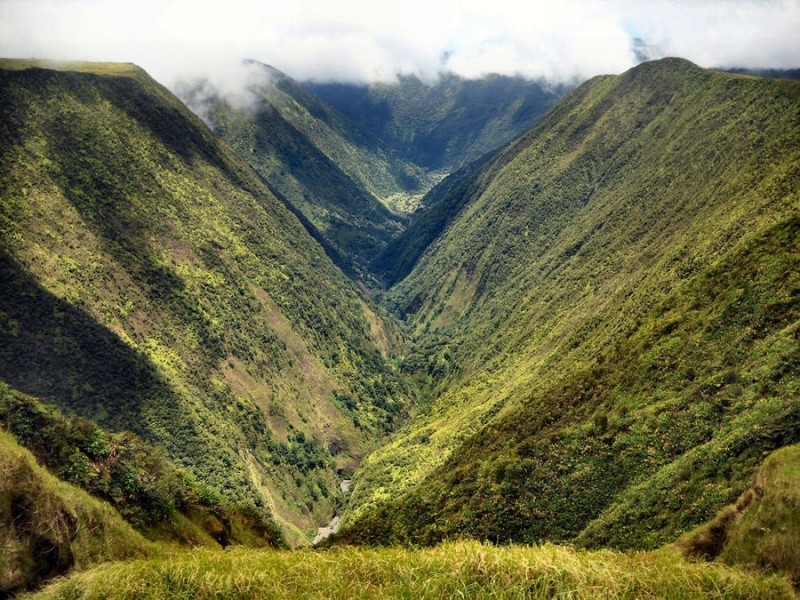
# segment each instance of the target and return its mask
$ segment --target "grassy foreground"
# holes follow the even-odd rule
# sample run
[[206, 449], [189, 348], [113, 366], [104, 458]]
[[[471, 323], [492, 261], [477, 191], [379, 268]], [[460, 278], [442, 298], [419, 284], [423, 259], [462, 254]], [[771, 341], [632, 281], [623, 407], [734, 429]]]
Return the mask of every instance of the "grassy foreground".
[[396, 549], [339, 548], [322, 552], [237, 549], [226, 551], [194, 550], [148, 559], [107, 564], [55, 583], [31, 598], [43, 599], [224, 598], [434, 598], [463, 597], [532, 598], [795, 598], [788, 580], [775, 576], [756, 575], [717, 564], [686, 562], [674, 550], [640, 553], [621, 553], [613, 551], [580, 551], [548, 544], [537, 547], [494, 547], [472, 541], [446, 543], [434, 548], [418, 550]]
[[0, 598], [20, 590], [37, 586], [46, 580], [74, 569], [84, 569], [106, 560], [120, 560], [143, 556], [156, 551], [157, 546], [147, 541], [127, 523], [109, 505], [90, 496], [85, 492], [56, 478], [39, 465], [29, 451], [21, 447], [11, 435], [0, 429]]
[[800, 468], [800, 445], [794, 445], [774, 452], [765, 461], [758, 471], [753, 487], [741, 495], [736, 503], [723, 509], [714, 520], [684, 537], [678, 544], [687, 555], [719, 560], [724, 563], [782, 572], [790, 576], [795, 586], [800, 588]]

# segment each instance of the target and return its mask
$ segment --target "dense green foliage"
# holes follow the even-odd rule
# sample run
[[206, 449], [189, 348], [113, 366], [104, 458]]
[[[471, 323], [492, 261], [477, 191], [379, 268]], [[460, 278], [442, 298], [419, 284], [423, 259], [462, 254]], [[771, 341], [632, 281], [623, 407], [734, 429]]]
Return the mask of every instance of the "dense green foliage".
[[15, 392], [0, 381], [0, 424], [33, 453], [39, 463], [62, 480], [79, 487], [110, 504], [131, 524], [146, 535], [196, 545], [243, 543], [251, 545], [281, 545], [282, 537], [272, 521], [262, 513], [224, 505], [219, 491], [199, 482], [184, 471], [178, 470], [160, 452], [129, 432], [109, 433], [85, 417], [67, 417], [54, 407], [45, 405], [38, 400]]
[[800, 446], [794, 445], [772, 453], [759, 469], [753, 486], [740, 496], [735, 504], [727, 507], [711, 522], [699, 528], [680, 541], [679, 545], [688, 556], [716, 559], [728, 564], [779, 572], [789, 574], [796, 588], [800, 588]]
[[468, 80], [451, 73], [442, 75], [434, 82], [425, 82], [413, 75], [401, 75], [396, 82], [367, 85], [332, 83], [308, 83], [306, 87], [351, 119], [374, 145], [386, 148], [427, 170], [451, 172], [472, 162], [506, 144], [527, 129], [548, 110], [568, 87], [498, 75], [490, 75], [480, 79]]
[[707, 72], [683, 60], [668, 59], [642, 65], [618, 77], [597, 77], [570, 94], [534, 128], [491, 161], [470, 182], [452, 187], [463, 207], [421, 258], [413, 272], [386, 296], [398, 314], [406, 315], [416, 339], [403, 368], [424, 383], [435, 400], [431, 408], [366, 460], [356, 478], [341, 540], [376, 543], [409, 542], [428, 544], [459, 535], [502, 541], [571, 540], [586, 546], [655, 548], [705, 521], [749, 487], [752, 474], [767, 452], [800, 440], [800, 343], [800, 84]]
[[328, 519], [339, 502], [338, 472], [351, 473], [367, 449], [406, 414], [406, 388], [384, 356], [394, 336], [300, 224], [245, 162], [220, 141], [168, 91], [133, 66], [66, 65], [60, 70], [38, 68], [23, 62], [5, 61], [0, 72], [0, 295], [0, 376], [14, 388], [88, 418], [113, 431], [129, 430], [164, 451], [167, 457], [204, 484], [218, 491], [226, 503], [277, 518], [292, 542], [300, 542]]
[[80, 490], [57, 479], [40, 466], [29, 452], [17, 444], [13, 436], [4, 431], [0, 431], [0, 567], [0, 593], [3, 597], [13, 592], [32, 588], [52, 577], [65, 574], [74, 569], [83, 569], [102, 561], [141, 557], [152, 553], [156, 548], [134, 530], [111, 507]]
[[486, 156], [457, 171], [443, 180], [424, 196], [409, 225], [402, 234], [389, 242], [383, 252], [374, 259], [370, 265], [371, 270], [388, 288], [400, 281], [410, 273], [423, 253], [432, 242], [443, 233], [448, 224], [454, 220], [467, 201], [476, 194], [473, 187], [482, 185], [483, 180], [474, 177], [491, 157], [489, 153]]
[[58, 582], [32, 597], [40, 599], [192, 598], [197, 600], [226, 598], [330, 598], [334, 599], [415, 598], [568, 598], [572, 599], [715, 598], [795, 598], [790, 585], [785, 579], [747, 573], [719, 565], [695, 564], [684, 561], [674, 552], [620, 554], [612, 551], [586, 552], [550, 545], [530, 548], [516, 547], [494, 547], [473, 542], [457, 542], [426, 550], [346, 548], [322, 552], [299, 551], [290, 552], [239, 550], [222, 553], [205, 551], [184, 552], [149, 559], [104, 565]]
[[408, 190], [396, 181], [391, 169], [410, 169], [398, 159], [391, 162], [349, 135], [352, 130], [333, 110], [282, 73], [263, 65], [250, 65], [261, 84], [252, 86], [250, 105], [239, 108], [203, 85], [182, 92], [189, 105], [204, 114], [216, 133], [232, 145], [268, 183], [271, 189], [291, 207], [308, 220], [328, 248], [329, 256], [351, 276], [367, 277], [363, 267], [404, 227], [403, 219], [395, 215], [381, 202], [381, 198], [415, 190], [424, 184], [416, 178], [408, 182]]

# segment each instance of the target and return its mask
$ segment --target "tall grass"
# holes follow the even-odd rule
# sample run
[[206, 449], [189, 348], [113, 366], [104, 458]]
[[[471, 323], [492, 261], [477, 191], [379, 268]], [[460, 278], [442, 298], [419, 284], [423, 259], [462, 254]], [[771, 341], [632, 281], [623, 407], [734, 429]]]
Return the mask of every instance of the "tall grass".
[[19, 446], [13, 437], [4, 431], [0, 431], [0, 598], [13, 592], [39, 585], [43, 580], [76, 569], [83, 569], [106, 560], [118, 560], [143, 556], [154, 551], [157, 546], [148, 542], [127, 523], [108, 504], [90, 496], [86, 492], [57, 479], [38, 464], [28, 450]]
[[51, 599], [216, 598], [514, 598], [794, 598], [790, 584], [783, 578], [750, 574], [717, 564], [688, 563], [670, 550], [646, 553], [622, 553], [611, 551], [581, 551], [549, 544], [537, 547], [494, 547], [472, 541], [447, 543], [434, 548], [418, 550], [392, 549], [338, 548], [327, 551], [260, 551], [237, 549], [223, 552], [202, 550], [166, 555], [154, 559], [108, 564], [54, 584], [32, 598]]
[[685, 536], [678, 544], [685, 554], [720, 560], [724, 563], [781, 572], [790, 575], [795, 586], [800, 587], [800, 492], [797, 487], [800, 480], [800, 445], [794, 445], [774, 452], [766, 459], [757, 474], [753, 488], [746, 491], [737, 501], [720, 512], [716, 519]]

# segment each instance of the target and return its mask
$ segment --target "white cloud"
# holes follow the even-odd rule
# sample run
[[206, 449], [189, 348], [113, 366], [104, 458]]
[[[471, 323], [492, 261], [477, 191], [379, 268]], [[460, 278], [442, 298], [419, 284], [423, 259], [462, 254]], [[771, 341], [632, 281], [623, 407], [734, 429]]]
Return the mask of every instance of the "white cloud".
[[405, 0], [388, 4], [358, 0], [305, 0], [283, 1], [230, 0], [214, 4], [187, 0], [0, 0], [0, 56], [126, 61], [136, 62], [169, 86], [178, 79], [208, 74], [220, 88], [234, 88], [242, 82], [236, 66], [245, 56], [269, 63], [299, 79], [364, 81], [391, 80], [398, 71], [432, 77], [444, 68], [472, 78], [492, 71], [558, 80], [626, 70], [635, 63], [631, 48], [632, 32], [659, 46], [666, 54], [683, 56], [704, 66], [793, 67], [800, 66], [800, 0], [581, 0], [534, 1], [504, 0]]
[[629, 17], [635, 20], [640, 32], [669, 55], [682, 56], [708, 67], [800, 68], [800, 0], [703, 0], [694, 2], [675, 0], [652, 0], [646, 3], [637, 3], [631, 0]]

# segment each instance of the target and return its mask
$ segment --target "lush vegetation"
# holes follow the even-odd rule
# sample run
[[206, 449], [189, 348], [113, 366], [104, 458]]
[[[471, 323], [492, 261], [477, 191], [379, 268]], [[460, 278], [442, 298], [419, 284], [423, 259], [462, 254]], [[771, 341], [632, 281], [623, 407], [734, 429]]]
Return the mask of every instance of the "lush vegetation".
[[687, 535], [678, 543], [686, 555], [707, 559], [715, 559], [728, 564], [784, 573], [790, 575], [796, 588], [800, 588], [800, 491], [800, 446], [794, 445], [772, 453], [759, 469], [753, 486], [738, 498], [736, 503], [723, 509], [715, 519]]
[[473, 187], [481, 185], [485, 181], [474, 177], [492, 156], [488, 154], [481, 159], [477, 160], [447, 177], [424, 196], [411, 221], [403, 233], [389, 242], [381, 254], [374, 258], [370, 265], [371, 270], [383, 283], [386, 287], [390, 287], [408, 276], [419, 259], [430, 244], [443, 233], [448, 224], [454, 220], [469, 199], [475, 195]]
[[194, 551], [170, 554], [156, 558], [104, 565], [55, 584], [32, 597], [40, 599], [191, 598], [386, 598], [603, 598], [636, 599], [649, 598], [795, 598], [788, 580], [747, 573], [719, 565], [695, 564], [681, 560], [678, 554], [670, 551], [624, 554], [608, 551], [585, 552], [551, 545], [535, 547], [494, 547], [473, 542], [456, 542], [425, 550], [345, 548], [322, 552], [286, 552], [237, 550], [225, 552]]
[[250, 167], [215, 136], [170, 93], [137, 68], [66, 64], [56, 70], [8, 60], [0, 71], [0, 329], [0, 377], [16, 389], [93, 420], [111, 431], [132, 431], [230, 504], [277, 520], [291, 543], [306, 542], [342, 501], [338, 483], [385, 432], [406, 417], [409, 397], [404, 383], [384, 357], [395, 337], [393, 329], [360, 298], [356, 289]]
[[112, 508], [73, 486], [60, 481], [40, 466], [29, 452], [17, 444], [13, 436], [0, 430], [0, 542], [3, 550], [0, 554], [0, 595], [5, 596], [17, 591], [33, 588], [49, 578], [67, 573], [74, 569], [84, 569], [101, 561], [142, 557], [151, 554], [157, 548], [135, 531]]
[[[798, 582], [797, 445], [800, 434], [800, 84], [712, 72], [670, 58], [588, 82], [561, 101], [536, 127], [491, 157], [484, 154], [544, 106], [535, 85], [500, 77], [473, 84], [449, 77], [430, 87], [409, 76], [393, 86], [300, 85], [272, 69], [270, 84], [254, 89], [260, 108], [249, 113], [197, 88], [207, 118], [257, 170], [219, 140], [170, 93], [132, 65], [0, 62], [0, 380], [0, 424], [0, 455], [4, 593], [107, 560], [146, 557], [83, 570], [43, 591], [42, 597], [490, 596], [509, 597], [793, 597], [789, 579], [739, 568], [777, 570]], [[181, 550], [155, 545], [146, 538], [200, 545], [307, 543], [315, 529], [343, 509], [344, 527], [325, 551]], [[484, 155], [432, 189], [404, 235], [389, 243], [403, 223], [377, 201], [428, 186], [432, 170]], [[331, 258], [356, 278], [378, 277], [394, 286], [379, 298], [407, 324], [401, 327], [370, 306]], [[494, 547], [464, 538], [501, 543], [568, 541], [572, 546]], [[337, 547], [346, 544], [437, 546], [427, 549]], [[348, 498], [338, 484], [356, 472]]]
[[409, 322], [415, 341], [404, 360], [404, 370], [422, 383], [434, 401], [429, 409], [366, 460], [356, 477], [341, 539], [352, 542], [430, 544], [459, 535], [501, 541], [569, 540], [590, 547], [655, 548], [706, 521], [750, 486], [755, 469], [769, 452], [799, 440], [800, 288], [800, 144], [798, 83], [713, 73], [676, 58], [642, 65], [623, 75], [593, 79], [568, 96], [531, 131], [494, 158], [471, 181], [451, 188], [469, 199], [444, 199], [463, 206], [428, 248], [410, 275], [391, 290], [385, 299]]
[[186, 471], [177, 469], [164, 457], [163, 453], [129, 432], [109, 433], [84, 417], [66, 417], [56, 408], [14, 391], [0, 381], [0, 424], [36, 457], [38, 463], [60, 478], [111, 504], [125, 520], [148, 537], [171, 540], [194, 545], [227, 545], [233, 543], [253, 545], [282, 545], [282, 535], [267, 514], [224, 504], [219, 491], [198, 481]]
[[467, 80], [453, 74], [441, 74], [436, 81], [426, 82], [413, 75], [401, 75], [396, 82], [367, 85], [332, 83], [310, 83], [305, 86], [354, 122], [365, 137], [375, 146], [386, 148], [429, 171], [451, 172], [476, 160], [511, 141], [538, 120], [569, 87], [492, 74], [481, 79]]

